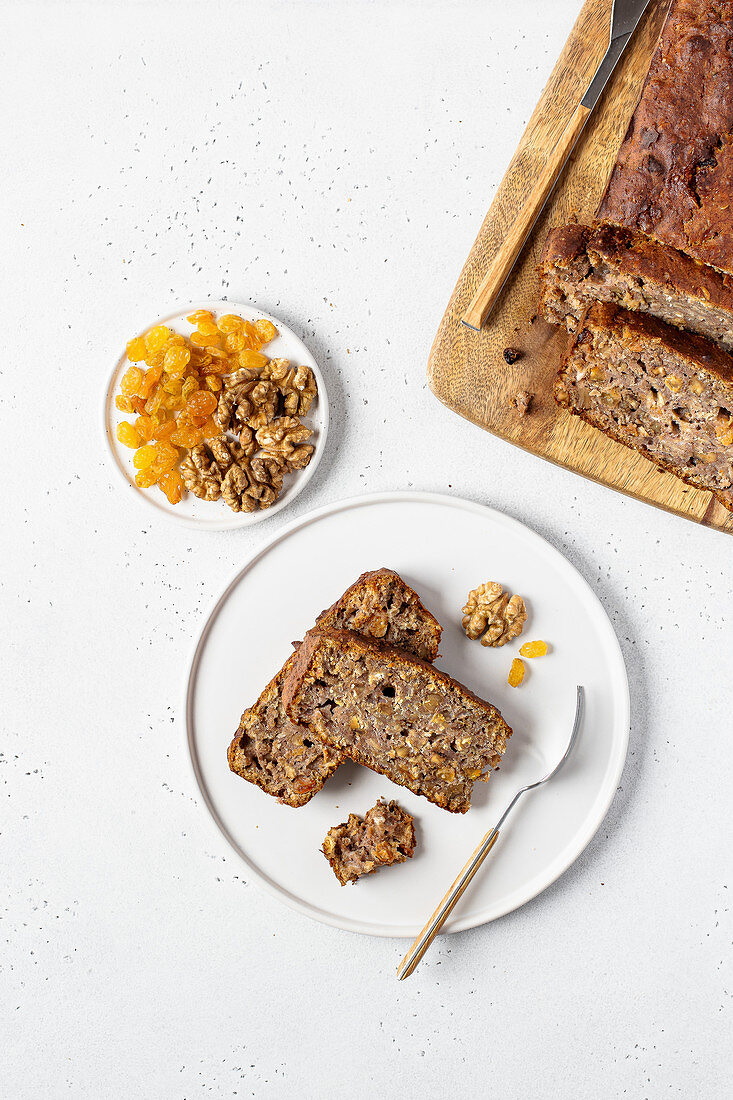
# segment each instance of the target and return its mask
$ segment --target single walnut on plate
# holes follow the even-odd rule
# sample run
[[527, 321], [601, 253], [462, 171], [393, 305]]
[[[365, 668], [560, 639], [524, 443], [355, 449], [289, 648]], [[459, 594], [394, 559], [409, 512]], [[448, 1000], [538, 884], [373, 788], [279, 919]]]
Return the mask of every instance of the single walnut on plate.
[[[220, 396], [214, 419], [220, 430], [240, 433], [246, 426], [256, 430], [268, 424], [276, 415], [278, 398], [278, 391], [270, 382], [264, 379], [245, 377], [252, 372], [245, 368], [231, 376]], [[240, 381], [231, 381], [240, 376], [244, 376]]]
[[222, 472], [214, 459], [213, 454], [205, 442], [194, 447], [182, 462], [180, 468], [181, 477], [186, 488], [199, 498], [210, 501], [217, 501], [221, 495]]
[[312, 370], [306, 366], [293, 367], [288, 359], [272, 359], [262, 368], [261, 377], [270, 380], [281, 395], [284, 413], [289, 416], [303, 416], [307, 414], [313, 401], [317, 395], [317, 386]]
[[302, 424], [297, 417], [287, 416], [277, 418], [256, 432], [256, 439], [261, 448], [272, 454], [279, 454], [286, 461], [291, 459], [297, 449], [308, 440], [313, 433], [311, 429]]
[[246, 513], [269, 507], [277, 500], [282, 490], [283, 482], [283, 472], [279, 464], [260, 454], [249, 461], [245, 459], [230, 468], [222, 482], [221, 489], [222, 497], [233, 511]]
[[527, 614], [523, 599], [518, 595], [510, 595], [504, 592], [501, 585], [495, 582], [487, 582], [472, 590], [463, 609], [463, 628], [469, 638], [474, 640], [480, 638], [482, 645], [496, 647], [502, 646], [522, 633]]

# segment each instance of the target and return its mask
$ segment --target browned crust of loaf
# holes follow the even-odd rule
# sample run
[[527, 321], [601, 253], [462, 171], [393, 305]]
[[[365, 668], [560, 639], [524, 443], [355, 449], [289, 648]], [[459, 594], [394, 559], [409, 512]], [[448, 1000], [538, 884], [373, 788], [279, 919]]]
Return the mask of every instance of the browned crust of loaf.
[[320, 613], [316, 620], [315, 629], [323, 630], [332, 628], [334, 620], [344, 604], [348, 602], [353, 593], [358, 589], [377, 591], [383, 582], [396, 581], [403, 587], [408, 595], [414, 599], [417, 608], [425, 617], [426, 621], [425, 625], [430, 627], [434, 636], [434, 653], [431, 659], [435, 660], [438, 655], [438, 649], [442, 632], [442, 627], [438, 621], [424, 605], [415, 591], [402, 578], [397, 572], [387, 567], [382, 567], [378, 569], [362, 573], [334, 604]]
[[568, 225], [554, 227], [548, 233], [543, 248], [538, 269], [542, 273], [559, 262], [577, 259], [585, 253], [588, 239], [591, 233], [591, 228], [583, 224], [573, 223]]
[[647, 233], [654, 238], [728, 272], [733, 260], [733, 211], [731, 181], [733, 162], [733, 87], [729, 46], [733, 33], [733, 2], [725, 0], [712, 4], [702, 0], [672, 0], [656, 51], [598, 211], [598, 218]]
[[[546, 276], [555, 266], [572, 263], [586, 255], [593, 264], [594, 253], [615, 267], [623, 274], [672, 287], [683, 296], [702, 301], [706, 306], [728, 310], [733, 314], [733, 277], [718, 270], [670, 246], [657, 242], [644, 234], [625, 227], [600, 223], [592, 227], [573, 225], [555, 228], [548, 233], [539, 267], [541, 277]], [[543, 279], [540, 297], [541, 313], [547, 313], [544, 304], [551, 287]]]
[[[579, 410], [564, 399], [562, 384], [569, 371], [573, 354], [577, 345], [590, 335], [590, 330], [603, 328], [613, 331], [629, 331], [639, 339], [659, 342], [681, 355], [696, 361], [694, 369], [713, 376], [733, 388], [733, 359], [723, 351], [702, 338], [667, 325], [650, 315], [631, 312], [608, 303], [594, 303], [586, 312], [579, 326], [578, 331], [563, 361], [554, 386], [555, 400], [559, 405], [624, 446], [641, 454], [658, 467], [697, 489], [712, 491], [698, 483], [687, 472], [659, 457], [630, 445], [627, 440], [596, 418], [590, 410]], [[712, 490], [714, 496], [729, 510], [733, 511], [733, 500], [725, 494]]]
[[[351, 645], [366, 651], [376, 652], [399, 668], [420, 666], [444, 683], [469, 697], [502, 723], [506, 731], [506, 740], [512, 735], [512, 730], [494, 706], [448, 675], [422, 659], [348, 631], [331, 630], [315, 631], [309, 631], [295, 656], [283, 688], [283, 705], [286, 713], [290, 714], [294, 698], [318, 654], [322, 638], [330, 638], [339, 646]], [[356, 746], [338, 746], [338, 752], [355, 763], [366, 766], [394, 782], [394, 777], [374, 761], [367, 763]], [[450, 812], [465, 813], [470, 807], [472, 783], [468, 781], [468, 790], [463, 802], [455, 806], [449, 805], [446, 797], [441, 800], [438, 794], [428, 800]], [[416, 793], [426, 797], [425, 793], [405, 782], [401, 784]], [[313, 736], [319, 736], [319, 732], [313, 728]]]

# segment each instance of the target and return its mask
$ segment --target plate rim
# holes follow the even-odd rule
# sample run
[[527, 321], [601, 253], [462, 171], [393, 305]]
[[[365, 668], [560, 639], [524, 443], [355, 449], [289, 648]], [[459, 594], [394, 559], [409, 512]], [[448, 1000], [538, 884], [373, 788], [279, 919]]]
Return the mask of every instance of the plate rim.
[[539, 540], [566, 571], [579, 580], [590, 596], [606, 628], [618, 661], [622, 691], [618, 729], [612, 741], [615, 751], [609, 763], [608, 774], [583, 828], [569, 845], [530, 884], [530, 890], [519, 888], [505, 898], [503, 904], [457, 919], [442, 929], [441, 934], [452, 934], [490, 923], [515, 911], [536, 898], [559, 879], [580, 857], [600, 828], [614, 799], [628, 754], [630, 730], [630, 689], [623, 653], [611, 620], [589, 582], [562, 553], [545, 538], [526, 524], [490, 506], [458, 495], [410, 490], [392, 490], [347, 497], [318, 507], [288, 522], [249, 555], [210, 604], [186, 662], [182, 709], [186, 741], [186, 754], [194, 781], [210, 822], [248, 869], [254, 883], [294, 911], [325, 924], [346, 931], [386, 938], [413, 939], [423, 926], [389, 925], [336, 916], [296, 896], [261, 871], [247, 856], [224, 826], [209, 795], [198, 764], [192, 715], [194, 688], [200, 655], [218, 611], [236, 584], [271, 548], [298, 530], [327, 515], [360, 507], [392, 502], [425, 503], [461, 508], [480, 515], [488, 515]]
[[113, 395], [111, 391], [124, 354], [120, 355], [104, 383], [101, 400], [102, 412], [100, 423], [104, 449], [107, 457], [107, 465], [112, 467], [116, 481], [126, 490], [132, 489], [135, 500], [180, 527], [211, 532], [251, 527], [280, 513], [292, 504], [313, 478], [325, 453], [325, 447], [330, 425], [330, 409], [328, 392], [322, 369], [311, 349], [286, 322], [253, 304], [235, 300], [209, 299], [202, 303], [189, 303], [174, 306], [170, 312], [136, 331], [144, 332], [154, 324], [168, 324], [197, 309], [204, 308], [219, 309], [225, 306], [233, 311], [250, 310], [257, 313], [258, 317], [270, 320], [280, 332], [285, 331], [305, 348], [312, 361], [318, 387], [318, 398], [322, 423], [312, 460], [305, 469], [297, 472], [294, 481], [285, 494], [269, 508], [249, 513], [235, 513], [218, 520], [207, 521], [170, 511], [129, 481], [120, 464], [110, 432], [111, 422], [108, 415]]

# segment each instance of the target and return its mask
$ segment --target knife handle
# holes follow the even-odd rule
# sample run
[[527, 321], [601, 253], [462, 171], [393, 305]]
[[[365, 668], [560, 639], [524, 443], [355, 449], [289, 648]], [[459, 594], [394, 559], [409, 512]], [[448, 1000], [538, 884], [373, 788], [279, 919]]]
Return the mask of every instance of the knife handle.
[[552, 150], [535, 184], [492, 261], [474, 297], [462, 318], [462, 323], [476, 330], [482, 327], [518, 257], [529, 234], [545, 204], [564, 165], [586, 123], [590, 110], [581, 103], [576, 108], [557, 143]]
[[499, 835], [499, 829], [496, 827], [487, 833], [475, 851], [437, 907], [401, 962], [397, 972], [398, 980], [403, 980], [411, 975], [439, 932], [448, 917], [453, 910], [494, 845]]

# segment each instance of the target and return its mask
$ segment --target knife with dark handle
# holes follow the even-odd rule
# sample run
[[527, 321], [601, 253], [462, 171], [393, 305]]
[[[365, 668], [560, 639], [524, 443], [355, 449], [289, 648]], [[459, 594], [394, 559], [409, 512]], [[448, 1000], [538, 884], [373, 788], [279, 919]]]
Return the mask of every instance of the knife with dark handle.
[[613, 0], [609, 46], [594, 76], [553, 149], [531, 192], [494, 257], [474, 297], [462, 318], [462, 324], [479, 331], [488, 316], [521, 251], [528, 236], [544, 207], [564, 166], [607, 82], [611, 76], [650, 0]]

